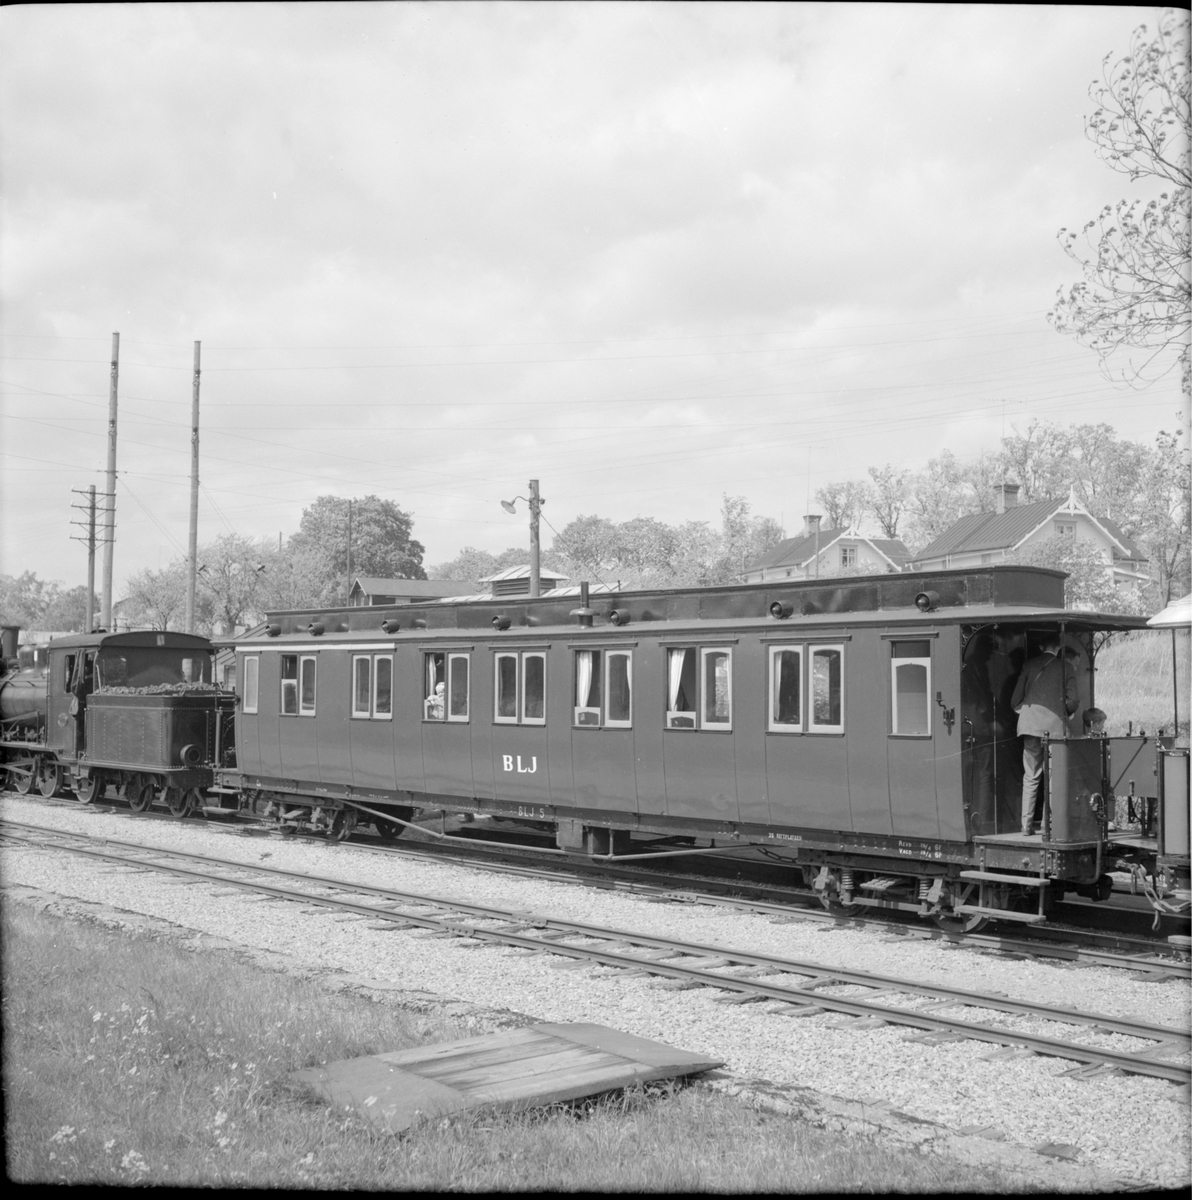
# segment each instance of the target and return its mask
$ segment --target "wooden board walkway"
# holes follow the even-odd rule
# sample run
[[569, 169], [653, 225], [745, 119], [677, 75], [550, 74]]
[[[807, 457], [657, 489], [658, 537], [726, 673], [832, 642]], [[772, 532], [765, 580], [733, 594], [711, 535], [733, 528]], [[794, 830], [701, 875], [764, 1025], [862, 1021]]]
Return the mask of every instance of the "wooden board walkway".
[[520, 1109], [582, 1098], [643, 1082], [690, 1075], [718, 1067], [723, 1063], [597, 1024], [571, 1023], [538, 1025], [500, 1033], [337, 1062], [296, 1072], [293, 1076], [339, 1107], [352, 1107], [382, 1129], [397, 1133], [423, 1120], [474, 1108]]

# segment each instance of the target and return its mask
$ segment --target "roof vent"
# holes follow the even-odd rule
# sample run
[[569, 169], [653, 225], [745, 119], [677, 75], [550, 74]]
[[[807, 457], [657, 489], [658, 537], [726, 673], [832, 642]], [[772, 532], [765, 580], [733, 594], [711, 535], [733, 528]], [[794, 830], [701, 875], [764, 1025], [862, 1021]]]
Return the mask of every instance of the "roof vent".
[[492, 624], [495, 630], [500, 631], [508, 630], [511, 625], [511, 619], [506, 615], [497, 615], [492, 618]]
[[382, 630], [387, 634], [396, 634], [400, 629], [400, 622], [394, 618], [388, 618], [382, 621], [381, 626]]
[[595, 614], [595, 610], [589, 606], [589, 581], [581, 581], [580, 586], [580, 605], [577, 609], [571, 610], [570, 615], [577, 618], [580, 626], [588, 628], [592, 627]]
[[282, 627], [280, 623], [270, 623], [266, 625], [264, 632], [269, 637], [276, 637], [280, 635]]
[[925, 613], [933, 611], [938, 607], [940, 598], [938, 593], [932, 590], [928, 590], [917, 594], [915, 598], [915, 605], [918, 610]]
[[628, 624], [630, 620], [630, 612], [626, 609], [613, 608], [609, 613], [607, 618], [610, 623], [615, 626], [620, 626]]
[[313, 622], [308, 625], [308, 632], [313, 636], [317, 637], [323, 635], [325, 631], [325, 625], [321, 622]]
[[784, 619], [788, 618], [793, 614], [794, 608], [791, 603], [780, 601], [775, 601], [770, 604], [769, 609], [770, 615], [777, 619]]

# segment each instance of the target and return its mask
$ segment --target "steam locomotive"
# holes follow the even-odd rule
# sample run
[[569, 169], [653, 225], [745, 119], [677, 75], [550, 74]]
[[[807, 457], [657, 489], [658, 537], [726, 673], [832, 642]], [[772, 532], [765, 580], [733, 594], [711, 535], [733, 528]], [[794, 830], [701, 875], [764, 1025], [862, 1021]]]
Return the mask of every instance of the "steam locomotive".
[[[50, 791], [60, 768], [83, 801], [104, 778], [143, 801], [146, 777], [179, 812], [178, 789], [211, 807], [234, 806], [289, 830], [322, 830], [343, 838], [361, 821], [392, 838], [426, 812], [523, 823], [554, 832], [557, 852], [601, 860], [749, 850], [786, 863], [831, 907], [899, 909], [962, 931], [994, 919], [1040, 922], [1067, 891], [1105, 899], [1112, 870], [1129, 870], [1160, 912], [1187, 908], [1189, 893], [1189, 758], [1166, 736], [1082, 737], [1080, 728], [1047, 740], [1040, 834], [1020, 835], [1021, 750], [1009, 697], [1024, 663], [1056, 636], [1069, 648], [1081, 711], [1095, 704], [1096, 654], [1108, 637], [1146, 627], [1141, 618], [1064, 609], [1061, 572], [1022, 567], [986, 567], [970, 570], [620, 593], [595, 598], [553, 595], [279, 613], [226, 647], [236, 661], [236, 698], [213, 689], [190, 697], [208, 725], [158, 742], [140, 767], [131, 741], [108, 743], [106, 710], [118, 707], [125, 722], [151, 696], [112, 696], [100, 660], [125, 638], [177, 665], [202, 656], [197, 640], [174, 634], [127, 634], [93, 640], [98, 685], [85, 696], [76, 683], [86, 639], [62, 639], [48, 651], [45, 749], [29, 751], [29, 740], [0, 742], [17, 788], [26, 776]], [[0, 684], [0, 705], [15, 706], [20, 669]]]

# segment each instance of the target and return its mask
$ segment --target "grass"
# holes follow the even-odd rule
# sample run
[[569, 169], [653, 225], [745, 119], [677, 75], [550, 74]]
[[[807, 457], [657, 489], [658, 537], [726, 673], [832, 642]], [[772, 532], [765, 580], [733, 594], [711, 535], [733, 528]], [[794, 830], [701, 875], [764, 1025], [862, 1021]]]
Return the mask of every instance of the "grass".
[[[1136, 734], [1141, 728], [1154, 735], [1162, 726], [1169, 735], [1173, 729], [1172, 640], [1170, 631], [1141, 632], [1116, 635], [1097, 655], [1096, 704], [1108, 713], [1107, 732], [1113, 735], [1125, 735], [1130, 721]], [[1189, 633], [1180, 631], [1177, 635], [1180, 722], [1177, 743], [1184, 746], [1189, 745], [1189, 669]]]
[[617, 1093], [592, 1103], [511, 1114], [469, 1114], [419, 1127], [400, 1137], [382, 1136], [353, 1112], [333, 1110], [290, 1082], [289, 1072], [321, 1062], [476, 1034], [477, 1029], [322, 990], [312, 983], [258, 969], [226, 953], [189, 951], [168, 941], [60, 919], [10, 904], [4, 912], [4, 1072], [7, 1173], [16, 1182], [410, 1190], [801, 1191], [1005, 1192], [1023, 1189], [1020, 1177], [817, 1129], [789, 1118], [756, 1112], [704, 1087], [665, 1087]]

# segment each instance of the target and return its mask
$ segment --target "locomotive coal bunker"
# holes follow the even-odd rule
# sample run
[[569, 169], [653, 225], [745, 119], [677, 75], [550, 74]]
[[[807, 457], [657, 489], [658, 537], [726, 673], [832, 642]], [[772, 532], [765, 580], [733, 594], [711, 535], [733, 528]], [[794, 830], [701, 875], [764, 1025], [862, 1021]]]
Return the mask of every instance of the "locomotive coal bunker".
[[96, 633], [58, 638], [45, 647], [23, 647], [13, 668], [0, 678], [0, 747], [8, 780], [18, 792], [27, 793], [35, 786], [47, 797], [68, 786], [81, 801], [95, 800], [110, 785], [140, 811], [157, 799], [179, 817], [209, 803], [205, 790], [212, 784], [214, 767], [234, 764], [232, 696], [212, 683], [213, 646], [207, 638], [168, 632], [132, 632], [115, 634]]
[[[668, 853], [692, 846], [761, 847], [790, 863], [830, 906], [902, 909], [930, 917], [948, 929], [970, 929], [992, 918], [1037, 922], [1066, 890], [1105, 898], [1111, 869], [1132, 871], [1164, 912], [1188, 906], [1188, 754], [1163, 737], [1083, 738], [1079, 725], [1047, 741], [1041, 833], [1023, 837], [1019, 828], [1023, 754], [1010, 698], [1022, 665], [1051, 637], [1071, 648], [1080, 712], [1095, 703], [1095, 656], [1108, 635], [1146, 627], [1141, 618], [1063, 609], [1063, 573], [1037, 568], [1005, 567], [604, 595], [587, 601], [552, 595], [271, 614], [266, 624], [234, 641], [240, 695], [236, 713], [237, 770], [215, 770], [216, 786], [285, 829], [323, 829], [344, 837], [361, 818], [388, 836], [399, 835], [418, 809], [526, 822], [554, 830], [559, 850], [602, 858]], [[1145, 815], [1139, 829], [1111, 829], [1117, 797], [1135, 797]]]

